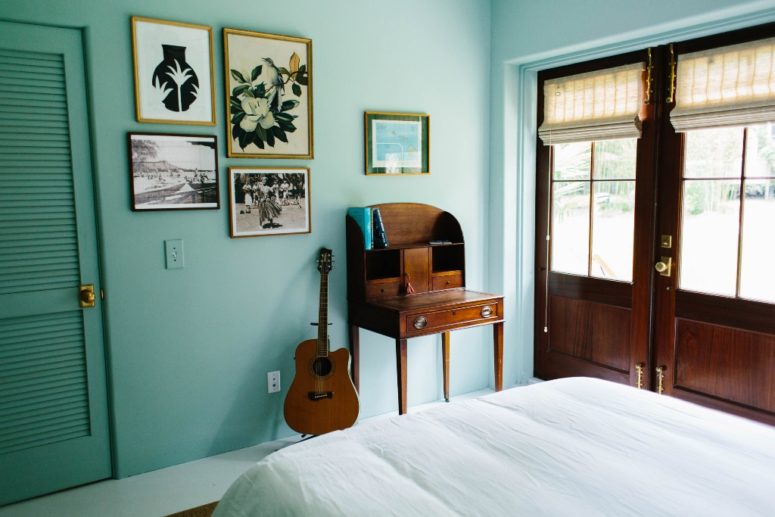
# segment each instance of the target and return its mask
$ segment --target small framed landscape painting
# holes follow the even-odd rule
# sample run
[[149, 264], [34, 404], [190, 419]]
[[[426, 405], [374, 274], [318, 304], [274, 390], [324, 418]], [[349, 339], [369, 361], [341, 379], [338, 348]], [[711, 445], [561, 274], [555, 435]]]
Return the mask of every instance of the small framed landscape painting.
[[224, 29], [224, 52], [227, 117], [227, 153], [229, 157], [258, 157], [311, 159], [313, 155], [312, 80], [312, 44], [310, 39], [230, 29]]
[[138, 122], [202, 125], [215, 125], [212, 40], [212, 29], [207, 26], [137, 17], [131, 17], [135, 84], [136, 115]]
[[364, 117], [365, 125], [365, 171], [367, 175], [397, 175], [430, 174], [430, 119], [428, 114], [373, 112], [366, 112]]
[[230, 203], [230, 223], [231, 237], [245, 237], [311, 233], [310, 212], [310, 203], [311, 199], [309, 169], [300, 167], [230, 167], [229, 171]]
[[131, 203], [132, 210], [139, 211], [193, 209], [216, 209], [220, 208], [216, 136], [183, 135], [139, 133], [129, 133]]

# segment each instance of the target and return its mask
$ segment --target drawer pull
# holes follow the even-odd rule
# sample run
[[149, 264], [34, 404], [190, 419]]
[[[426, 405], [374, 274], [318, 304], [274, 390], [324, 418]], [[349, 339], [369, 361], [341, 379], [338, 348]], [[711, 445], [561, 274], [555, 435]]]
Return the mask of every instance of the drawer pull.
[[414, 321], [414, 326], [417, 330], [422, 329], [426, 327], [428, 322], [426, 317], [422, 316], [418, 316]]
[[487, 306], [486, 306], [481, 309], [481, 316], [485, 318], [489, 317], [491, 316], [493, 312], [491, 307]]

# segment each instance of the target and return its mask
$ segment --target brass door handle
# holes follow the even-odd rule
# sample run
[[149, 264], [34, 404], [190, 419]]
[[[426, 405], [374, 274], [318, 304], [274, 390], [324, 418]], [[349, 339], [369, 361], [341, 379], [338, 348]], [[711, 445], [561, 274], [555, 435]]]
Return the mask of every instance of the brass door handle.
[[79, 303], [81, 308], [90, 308], [95, 307], [95, 303], [96, 297], [93, 284], [86, 284], [80, 286], [79, 291]]
[[668, 277], [671, 276], [672, 262], [672, 257], [662, 256], [660, 261], [655, 264], [654, 268], [660, 275]]

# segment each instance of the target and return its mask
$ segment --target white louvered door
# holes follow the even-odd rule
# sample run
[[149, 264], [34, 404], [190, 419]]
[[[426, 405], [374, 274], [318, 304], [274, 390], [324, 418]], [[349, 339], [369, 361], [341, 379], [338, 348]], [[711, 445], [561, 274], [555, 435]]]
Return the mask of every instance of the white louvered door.
[[95, 308], [80, 308], [79, 285], [94, 284], [99, 293], [99, 277], [82, 38], [79, 30], [0, 22], [0, 505], [109, 477], [111, 473], [101, 307], [99, 298]]

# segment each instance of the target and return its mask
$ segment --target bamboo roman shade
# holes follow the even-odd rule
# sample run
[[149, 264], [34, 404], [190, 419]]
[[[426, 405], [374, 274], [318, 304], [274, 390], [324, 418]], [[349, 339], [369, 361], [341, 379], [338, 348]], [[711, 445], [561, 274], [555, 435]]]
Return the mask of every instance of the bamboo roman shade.
[[676, 105], [670, 115], [673, 126], [679, 132], [695, 129], [724, 126], [736, 126], [775, 121], [775, 37], [751, 42], [680, 55], [677, 61], [676, 92]]
[[641, 125], [639, 114], [643, 99], [643, 86], [642, 73], [644, 69], [643, 62], [548, 80], [544, 82], [544, 120], [538, 131], [540, 139], [547, 145], [572, 142], [625, 138], [638, 138], [641, 134]]

